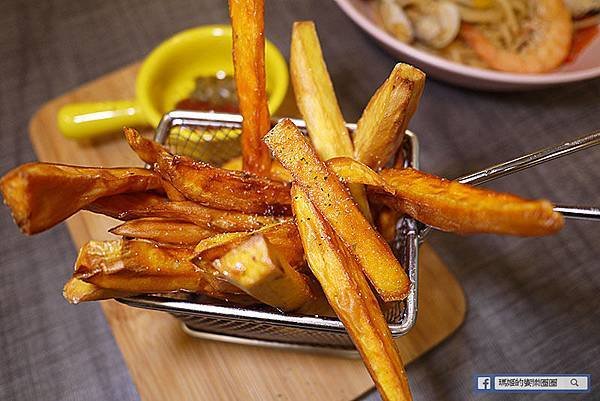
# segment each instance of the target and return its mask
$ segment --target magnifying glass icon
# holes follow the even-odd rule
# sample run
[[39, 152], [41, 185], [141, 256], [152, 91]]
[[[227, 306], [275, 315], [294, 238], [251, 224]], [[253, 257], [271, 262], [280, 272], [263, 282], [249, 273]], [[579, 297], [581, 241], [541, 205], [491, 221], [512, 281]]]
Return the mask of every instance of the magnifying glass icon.
[[574, 386], [579, 387], [579, 385], [577, 379], [573, 378], [570, 380], [570, 384]]

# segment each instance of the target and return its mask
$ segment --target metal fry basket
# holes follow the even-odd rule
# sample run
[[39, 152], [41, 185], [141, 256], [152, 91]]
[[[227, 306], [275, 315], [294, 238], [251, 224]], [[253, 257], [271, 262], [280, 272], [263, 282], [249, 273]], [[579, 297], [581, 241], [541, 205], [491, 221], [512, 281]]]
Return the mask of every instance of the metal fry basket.
[[[130, 306], [168, 312], [182, 321], [184, 331], [195, 337], [246, 344], [330, 352], [350, 356], [359, 356], [341, 321], [333, 317], [285, 313], [265, 305], [239, 306], [200, 295], [184, 294], [175, 294], [167, 296], [146, 295], [120, 299], [119, 301]], [[158, 126], [155, 139], [169, 148], [172, 152], [208, 162], [217, 166], [240, 154], [240, 134], [242, 119], [240, 115], [185, 111], [174, 111], [165, 115]], [[393, 337], [399, 337], [407, 333], [415, 324], [417, 311], [419, 229], [416, 220], [404, 216], [396, 225], [396, 237], [391, 247], [401, 264], [405, 268], [411, 282], [410, 292], [406, 300], [386, 305], [384, 312]], [[405, 166], [418, 167], [418, 140], [413, 133], [407, 131], [402, 146]], [[292, 119], [299, 129], [306, 133], [305, 121]], [[355, 130], [356, 124], [346, 124], [351, 133]]]

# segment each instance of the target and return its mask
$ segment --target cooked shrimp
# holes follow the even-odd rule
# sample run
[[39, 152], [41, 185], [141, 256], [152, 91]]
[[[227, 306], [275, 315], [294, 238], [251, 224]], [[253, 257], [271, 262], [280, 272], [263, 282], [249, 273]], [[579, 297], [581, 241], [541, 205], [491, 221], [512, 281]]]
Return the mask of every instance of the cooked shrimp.
[[562, 0], [536, 0], [532, 16], [528, 23], [531, 31], [525, 44], [521, 48], [513, 50], [502, 48], [492, 43], [482, 31], [472, 25], [464, 24], [461, 29], [461, 35], [480, 57], [494, 69], [511, 72], [526, 73], [539, 73], [551, 70], [559, 66], [568, 55], [571, 43], [573, 27], [570, 14]]

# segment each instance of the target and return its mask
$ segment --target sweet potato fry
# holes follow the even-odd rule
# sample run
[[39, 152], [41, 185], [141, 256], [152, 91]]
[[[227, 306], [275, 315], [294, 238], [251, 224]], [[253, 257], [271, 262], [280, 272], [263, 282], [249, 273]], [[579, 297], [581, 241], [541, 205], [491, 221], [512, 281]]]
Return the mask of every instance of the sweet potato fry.
[[187, 198], [214, 208], [228, 210], [234, 210], [242, 212], [281, 215], [290, 214], [289, 185], [281, 182], [243, 172], [232, 171], [213, 167], [204, 163], [192, 161], [188, 158], [164, 153], [160, 156], [157, 166], [157, 171], [164, 177]]
[[[292, 36], [290, 62], [292, 81], [297, 104], [306, 122], [310, 138], [318, 155], [324, 160], [341, 156], [351, 157], [353, 153], [353, 146], [341, 111], [338, 104], [332, 83], [325, 63], [314, 23], [310, 21], [294, 22]], [[362, 186], [352, 185], [350, 190], [358, 205], [369, 221], [372, 221], [366, 194]]]
[[307, 194], [316, 207], [344, 242], [352, 254], [356, 257], [365, 273], [381, 297], [386, 301], [399, 300], [405, 298], [409, 290], [409, 281], [402, 267], [392, 253], [388, 245], [372, 227], [359, 210], [346, 189], [339, 181], [337, 176], [319, 159], [314, 150], [300, 132], [289, 119], [284, 119], [267, 134], [264, 139], [276, 158], [290, 171], [296, 182]]
[[210, 237], [218, 233], [217, 231], [201, 227], [192, 223], [180, 220], [161, 218], [142, 218], [134, 220], [128, 221], [110, 230], [112, 234], [119, 235], [127, 238], [146, 239], [165, 244], [186, 245], [194, 246], [203, 239]]
[[174, 201], [187, 201], [188, 199], [180, 192], [169, 182], [163, 179], [161, 180], [163, 189], [165, 193], [169, 200]]
[[243, 117], [242, 130], [242, 144], [243, 166], [244, 170], [265, 176], [269, 175], [271, 158], [269, 151], [261, 139], [270, 129], [270, 122], [266, 90], [265, 53], [264, 20], [264, 0], [229, 0], [230, 15], [233, 34], [233, 51], [234, 71], [240, 110]]
[[346, 328], [370, 373], [381, 395], [384, 400], [412, 400], [402, 361], [376, 298], [363, 275], [353, 256], [349, 254], [344, 244], [312, 203], [307, 194], [294, 185], [292, 189], [294, 212], [310, 268], [321, 285], [330, 304]]
[[290, 214], [289, 185], [263, 177], [257, 176], [247, 172], [233, 171], [215, 167], [205, 163], [193, 160], [184, 156], [175, 156], [159, 145], [143, 137], [133, 129], [126, 129], [125, 134], [132, 149], [146, 162], [154, 165], [158, 173], [171, 184], [186, 198], [217, 209], [234, 210], [249, 213], [272, 214]]
[[410, 169], [390, 169], [382, 171], [381, 176], [396, 192], [397, 210], [402, 211], [418, 220], [441, 230], [460, 233], [491, 233], [524, 236], [536, 236], [553, 234], [563, 228], [564, 220], [561, 214], [553, 211], [553, 205], [547, 200], [527, 200], [514, 195], [474, 187], [447, 180], [409, 168]]
[[144, 191], [161, 188], [160, 177], [154, 172], [139, 168], [88, 168], [45, 163], [29, 163], [13, 169], [0, 179], [0, 186], [5, 202], [10, 208], [16, 223], [25, 234], [33, 234], [43, 231], [57, 224], [100, 197], [128, 192]]
[[307, 124], [309, 135], [316, 150], [323, 160], [327, 160], [333, 157], [344, 156], [352, 156], [353, 146], [341, 111], [338, 104], [334, 90], [324, 59], [314, 23], [310, 21], [294, 22], [291, 42], [290, 61], [291, 77], [297, 104]]
[[297, 310], [314, 299], [307, 277], [293, 269], [285, 259], [279, 255], [276, 249], [260, 234], [255, 234], [229, 251], [220, 258], [214, 261], [213, 265], [229, 282], [263, 303], [285, 311]]
[[409, 121], [416, 109], [424, 87], [425, 74], [416, 68], [399, 62], [395, 67], [388, 78], [376, 92], [370, 100], [357, 124], [357, 128], [354, 133], [354, 154], [356, 159], [375, 169], [381, 169], [397, 151], [401, 143]]
[[210, 277], [206, 277], [190, 260], [194, 250], [190, 248], [167, 246], [160, 246], [152, 242], [140, 240], [116, 240], [114, 241], [90, 241], [81, 248], [75, 265], [74, 278], [82, 280], [101, 288], [132, 293], [160, 293], [178, 291], [187, 291], [222, 298], [240, 293], [238, 289], [224, 282], [218, 287], [214, 286], [215, 281]]
[[[272, 160], [270, 172], [270, 178], [277, 181], [287, 182], [291, 182], [292, 178], [287, 170], [276, 160]], [[221, 167], [228, 170], [235, 170], [239, 171], [243, 169], [241, 157], [236, 157], [224, 163]]]
[[86, 209], [95, 213], [103, 214], [121, 220], [130, 220], [149, 217], [157, 217], [188, 221], [197, 225], [202, 228], [222, 232], [231, 232], [253, 230], [258, 229], [266, 225], [289, 220], [289, 218], [282, 218], [208, 208], [192, 201], [180, 202], [172, 202], [161, 196], [150, 193], [135, 193], [118, 195], [101, 198], [88, 205]]
[[281, 223], [271, 224], [255, 231], [245, 232], [235, 232], [219, 234], [204, 240], [197, 244], [194, 250], [194, 262], [203, 261], [214, 261], [245, 241], [249, 240], [253, 235], [262, 235], [276, 251], [283, 260], [293, 267], [298, 267], [304, 263], [304, 251], [299, 236], [296, 225], [291, 221], [286, 221]]
[[101, 288], [93, 284], [85, 282], [76, 278], [71, 278], [65, 285], [63, 289], [63, 296], [70, 304], [77, 304], [81, 302], [94, 301], [121, 297], [125, 297], [133, 295], [132, 293]]
[[554, 211], [551, 203], [545, 200], [527, 200], [514, 195], [474, 187], [445, 179], [409, 168], [405, 169], [387, 169], [378, 174], [359, 162], [348, 158], [337, 158], [328, 162], [328, 166], [339, 175], [344, 181], [369, 185], [377, 197], [387, 205], [418, 220], [441, 230], [466, 234], [471, 233], [492, 233], [525, 236], [535, 236], [552, 234], [561, 229], [564, 223], [562, 215]]

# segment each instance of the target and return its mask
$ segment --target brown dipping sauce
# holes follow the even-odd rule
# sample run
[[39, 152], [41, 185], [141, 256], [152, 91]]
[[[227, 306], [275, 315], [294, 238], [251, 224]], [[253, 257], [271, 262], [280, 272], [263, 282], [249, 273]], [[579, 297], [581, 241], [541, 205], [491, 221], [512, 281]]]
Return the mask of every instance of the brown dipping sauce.
[[222, 74], [217, 74], [216, 76], [198, 77], [196, 80], [196, 87], [189, 97], [182, 100], [176, 104], [176, 108], [181, 110], [202, 111], [210, 111], [226, 113], [238, 114], [239, 110], [236, 92], [235, 81], [232, 77]]

